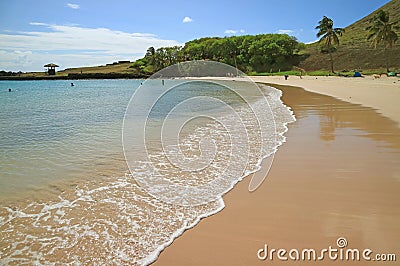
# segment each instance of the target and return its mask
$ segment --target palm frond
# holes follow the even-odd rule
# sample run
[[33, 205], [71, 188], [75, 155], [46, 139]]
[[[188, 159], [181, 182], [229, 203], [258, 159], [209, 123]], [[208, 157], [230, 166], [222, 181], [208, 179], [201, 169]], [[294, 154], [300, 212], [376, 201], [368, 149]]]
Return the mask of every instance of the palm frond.
[[365, 28], [370, 32], [367, 36], [367, 40], [372, 40], [372, 45], [376, 48], [378, 44], [383, 43], [384, 46], [390, 48], [392, 47], [393, 43], [397, 41], [398, 37], [397, 33], [395, 31], [398, 27], [397, 25], [398, 21], [392, 22], [390, 24], [390, 18], [389, 14], [382, 10], [379, 10], [372, 19], [369, 20], [370, 24], [372, 24]]

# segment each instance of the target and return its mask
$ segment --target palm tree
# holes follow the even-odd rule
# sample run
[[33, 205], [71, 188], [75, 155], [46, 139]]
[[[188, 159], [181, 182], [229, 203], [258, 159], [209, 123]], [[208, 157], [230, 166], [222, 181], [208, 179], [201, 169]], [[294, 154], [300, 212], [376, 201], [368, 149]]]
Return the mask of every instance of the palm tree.
[[315, 28], [319, 30], [316, 37], [320, 38], [319, 42], [324, 42], [324, 44], [327, 49], [330, 56], [331, 70], [332, 73], [334, 73], [333, 62], [332, 53], [333, 45], [339, 45], [339, 40], [338, 36], [343, 36], [341, 35], [345, 32], [343, 28], [334, 28], [333, 25], [333, 20], [325, 16], [324, 16], [322, 20], [318, 22], [320, 24]]
[[386, 68], [387, 72], [389, 72], [388, 63], [387, 48], [392, 48], [393, 44], [397, 41], [398, 37], [397, 33], [394, 31], [400, 29], [397, 25], [398, 21], [393, 22], [389, 24], [389, 14], [382, 10], [379, 10], [372, 19], [369, 20], [370, 26], [367, 27], [366, 30], [369, 30], [369, 35], [367, 36], [367, 40], [372, 40], [372, 45], [376, 48], [378, 44], [384, 44], [384, 52]]

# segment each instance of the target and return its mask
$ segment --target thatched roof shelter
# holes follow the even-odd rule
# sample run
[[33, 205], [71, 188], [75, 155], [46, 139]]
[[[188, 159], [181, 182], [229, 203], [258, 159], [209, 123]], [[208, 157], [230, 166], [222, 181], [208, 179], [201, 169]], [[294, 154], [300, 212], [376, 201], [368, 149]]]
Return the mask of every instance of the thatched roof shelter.
[[60, 67], [59, 66], [53, 63], [50, 63], [43, 66], [49, 68], [47, 69], [48, 75], [54, 75], [56, 74], [55, 69], [56, 67]]
[[49, 63], [49, 64], [44, 65], [44, 67], [52, 68], [59, 67], [59, 66], [53, 63]]

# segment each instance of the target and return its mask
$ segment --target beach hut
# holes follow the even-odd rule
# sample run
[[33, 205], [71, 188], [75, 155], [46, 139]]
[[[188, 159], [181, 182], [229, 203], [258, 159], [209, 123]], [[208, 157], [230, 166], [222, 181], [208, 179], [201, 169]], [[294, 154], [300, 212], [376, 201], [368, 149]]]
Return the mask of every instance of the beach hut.
[[49, 64], [44, 65], [44, 67], [47, 67], [47, 71], [48, 75], [55, 75], [56, 73], [56, 72], [55, 68], [58, 67], [59, 67], [59, 66], [53, 63], [49, 63]]

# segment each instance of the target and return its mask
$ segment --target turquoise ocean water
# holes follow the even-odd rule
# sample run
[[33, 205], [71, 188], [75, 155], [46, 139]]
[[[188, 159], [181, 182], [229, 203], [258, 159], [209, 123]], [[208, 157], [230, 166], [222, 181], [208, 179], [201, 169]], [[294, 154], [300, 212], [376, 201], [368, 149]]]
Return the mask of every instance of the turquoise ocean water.
[[[76, 82], [72, 88], [69, 81], [0, 81], [0, 162], [0, 197], [7, 197], [49, 184], [60, 179], [76, 178], [80, 173], [98, 168], [100, 164], [120, 157], [122, 148], [121, 137], [122, 119], [130, 97], [141, 81], [137, 80], [84, 80]], [[8, 88], [12, 88], [12, 92], [8, 92]]]
[[[72, 88], [69, 81], [0, 81], [0, 232], [2, 240], [0, 244], [0, 264], [43, 264], [50, 265], [60, 263], [69, 265], [116, 264], [144, 265], [154, 261], [161, 250], [169, 244], [186, 229], [196, 225], [200, 218], [209, 216], [221, 210], [224, 205], [220, 197], [200, 205], [192, 206], [182, 206], [167, 203], [152, 196], [135, 181], [150, 175], [148, 164], [155, 165], [161, 180], [183, 185], [206, 184], [219, 177], [219, 170], [224, 168], [231, 159], [242, 160], [241, 142], [251, 154], [260, 153], [258, 157], [250, 158], [245, 169], [228, 184], [229, 189], [246, 174], [257, 170], [260, 163], [259, 159], [273, 152], [284, 140], [283, 134], [287, 131], [286, 124], [294, 120], [292, 113], [280, 100], [281, 92], [269, 87], [262, 87], [274, 116], [273, 126], [276, 130], [271, 140], [264, 141], [266, 147], [260, 146], [253, 114], [242, 109], [244, 104], [240, 98], [229, 94], [224, 86], [204, 81], [177, 87], [176, 91], [165, 95], [152, 110], [147, 128], [149, 151], [148, 161], [139, 160], [128, 167], [125, 160], [122, 139], [123, 120], [130, 98], [144, 80], [78, 80]], [[223, 123], [236, 119], [217, 107], [204, 101], [192, 103], [183, 109], [182, 115], [190, 117], [202, 112], [203, 118], [190, 124], [182, 131], [178, 146], [181, 152], [190, 158], [201, 157], [202, 152], [208, 154], [206, 149], [200, 150], [201, 138], [208, 137], [221, 153], [217, 153], [207, 169], [203, 169], [198, 173], [177, 172], [176, 166], [168, 166], [168, 156], [179, 154], [175, 147], [166, 147], [169, 155], [159, 149], [159, 130], [169, 111], [185, 100], [197, 95], [200, 90], [201, 97], [209, 96], [218, 98], [236, 110], [250, 137], [229, 135]], [[125, 123], [135, 139], [135, 119], [142, 113], [129, 112]], [[146, 82], [149, 96], [161, 85], [160, 79]], [[217, 117], [218, 122], [209, 121], [204, 114], [212, 114]], [[236, 142], [235, 148], [228, 144], [233, 138]], [[171, 124], [178, 123], [178, 118], [171, 118]], [[166, 82], [180, 84], [178, 80], [166, 80]], [[254, 98], [256, 108], [261, 107]], [[134, 152], [129, 159], [136, 158]]]

